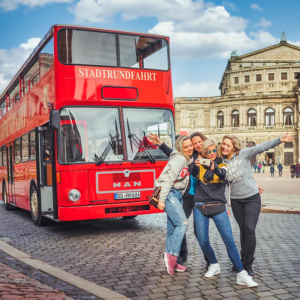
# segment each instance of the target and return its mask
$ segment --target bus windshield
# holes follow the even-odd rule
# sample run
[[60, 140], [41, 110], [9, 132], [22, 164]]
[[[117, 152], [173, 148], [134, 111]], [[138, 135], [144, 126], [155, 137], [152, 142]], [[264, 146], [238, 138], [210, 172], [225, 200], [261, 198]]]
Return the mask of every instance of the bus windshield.
[[[162, 38], [158, 38], [125, 34], [118, 34], [105, 32], [70, 29], [63, 29], [59, 31], [59, 58], [62, 63], [66, 64], [81, 65], [102, 66], [121, 67], [143, 69], [151, 69], [167, 71], [169, 68], [169, 63], [168, 44], [166, 40]], [[119, 46], [119, 51], [117, 51], [117, 43]], [[119, 43], [116, 42], [118, 38]], [[117, 57], [119, 54], [119, 60]]]
[[[119, 119], [119, 113], [117, 108], [97, 108], [93, 107], [89, 108], [79, 108], [69, 107], [61, 110], [60, 117], [60, 142], [59, 161], [62, 163], [74, 163], [97, 162], [106, 149], [109, 151], [105, 157], [104, 161], [124, 161], [123, 148]], [[114, 147], [110, 148], [108, 143], [115, 139]]]
[[[149, 141], [147, 137], [150, 133], [154, 133], [158, 135], [162, 141], [171, 148], [173, 148], [174, 132], [174, 121], [172, 112], [170, 110], [162, 109], [151, 109], [129, 108], [123, 108], [123, 112], [125, 131], [127, 155], [129, 160], [150, 160], [149, 156], [145, 152], [145, 148], [155, 159], [162, 160], [168, 160], [168, 157], [156, 146]], [[136, 137], [139, 141], [139, 144], [135, 143]]]

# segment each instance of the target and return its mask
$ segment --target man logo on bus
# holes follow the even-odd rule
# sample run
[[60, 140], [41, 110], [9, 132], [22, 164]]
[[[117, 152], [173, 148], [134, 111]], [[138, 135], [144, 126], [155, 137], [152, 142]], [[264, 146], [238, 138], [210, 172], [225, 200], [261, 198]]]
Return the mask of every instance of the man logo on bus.
[[125, 170], [124, 172], [124, 176], [127, 177], [131, 176], [130, 175], [130, 170]]

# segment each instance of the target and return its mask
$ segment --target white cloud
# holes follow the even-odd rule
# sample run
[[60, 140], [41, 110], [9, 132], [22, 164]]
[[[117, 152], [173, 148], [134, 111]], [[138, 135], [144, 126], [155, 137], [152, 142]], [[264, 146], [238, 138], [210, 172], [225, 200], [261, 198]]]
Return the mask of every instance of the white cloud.
[[[271, 45], [278, 42], [278, 39], [274, 37], [266, 31], [258, 31], [250, 34], [246, 34], [245, 30], [249, 21], [241, 17], [231, 15], [224, 6], [215, 5], [211, 3], [207, 3], [202, 0], [157, 0], [147, 1], [133, 0], [80, 0], [69, 9], [75, 16], [75, 22], [93, 22], [97, 23], [106, 22], [112, 20], [115, 15], [120, 14], [124, 20], [129, 20], [144, 17], [153, 17], [157, 19], [157, 24], [148, 32], [170, 36], [171, 40], [171, 54], [184, 59], [195, 60], [207, 58], [229, 58], [231, 50], [237, 50], [241, 54]], [[267, 27], [270, 25], [270, 21], [261, 18], [260, 26]], [[231, 2], [224, 1], [223, 5], [227, 5]]]
[[251, 8], [255, 10], [262, 11], [264, 10], [257, 4], [251, 4], [250, 7]]
[[6, 87], [10, 81], [16, 74], [17, 72], [24, 63], [28, 57], [40, 41], [40, 38], [32, 38], [28, 39], [26, 43], [22, 43], [18, 48], [4, 49], [0, 49], [0, 95]]
[[79, 0], [76, 4], [68, 9], [75, 15], [75, 23], [87, 22], [102, 23], [110, 20], [119, 12], [124, 20], [129, 20], [136, 19], [140, 17], [154, 17], [161, 22], [169, 22], [174, 21], [179, 29], [183, 29], [189, 31], [200, 30], [206, 32], [212, 32], [216, 30], [225, 31], [236, 31], [243, 30], [246, 26], [246, 22], [243, 18], [231, 16], [223, 6], [216, 6], [211, 4], [207, 4], [202, 0], [153, 0], [149, 1], [131, 0]]
[[220, 90], [218, 89], [219, 83], [211, 81], [207, 81], [207, 82], [194, 83], [186, 82], [180, 85], [173, 85], [173, 91], [174, 97], [200, 97], [198, 96], [204, 97], [215, 96], [220, 94]]
[[226, 7], [226, 6], [233, 11], [236, 11], [237, 9], [235, 4], [230, 2], [224, 1], [223, 0], [222, 5]]
[[261, 27], [266, 28], [271, 26], [272, 24], [272, 22], [265, 19], [266, 18], [261, 18], [259, 22], [255, 24], [254, 23], [254, 27]]
[[70, 3], [74, 1], [72, 0], [0, 0], [0, 9], [4, 10], [5, 11], [9, 11], [17, 9], [20, 6], [27, 6], [31, 8], [33, 7], [40, 6], [45, 6], [46, 4], [57, 3]]

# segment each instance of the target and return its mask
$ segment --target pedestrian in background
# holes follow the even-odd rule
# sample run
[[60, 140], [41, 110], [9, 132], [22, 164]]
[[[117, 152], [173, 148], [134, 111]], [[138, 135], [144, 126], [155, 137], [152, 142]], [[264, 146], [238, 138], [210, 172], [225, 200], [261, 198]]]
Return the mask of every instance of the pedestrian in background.
[[279, 171], [279, 177], [283, 176], [282, 175], [282, 171], [283, 167], [281, 163], [279, 163], [277, 167], [277, 168]]
[[299, 178], [300, 176], [300, 163], [296, 164], [295, 168], [296, 174], [296, 178]]
[[274, 177], [275, 169], [273, 165], [271, 165], [270, 169], [271, 177]]
[[262, 166], [261, 163], [259, 163], [258, 168], [258, 173], [262, 172], [261, 171]]
[[263, 174], [265, 171], [265, 165], [263, 165], [262, 168]]
[[261, 209], [261, 199], [258, 187], [252, 174], [250, 160], [254, 156], [264, 152], [284, 142], [292, 142], [295, 138], [291, 135], [287, 133], [271, 141], [268, 141], [250, 148], [242, 148], [239, 138], [233, 135], [224, 136], [220, 149], [221, 154], [228, 169], [227, 174], [227, 180], [230, 185], [230, 196], [232, 209], [235, 219], [239, 225], [240, 231], [240, 240], [242, 249], [241, 254], [245, 269], [251, 277], [255, 275], [255, 274], [252, 268], [256, 246], [256, 234], [255, 232]]
[[255, 162], [253, 166], [254, 170], [254, 172], [255, 174], [257, 170], [257, 166], [258, 167], [256, 163]]
[[194, 150], [191, 139], [187, 136], [183, 135], [176, 140], [175, 145], [176, 150], [172, 152], [169, 161], [156, 181], [156, 187], [161, 187], [158, 205], [158, 209], [166, 211], [167, 217], [167, 226], [166, 251], [164, 254], [164, 258], [167, 269], [167, 271], [170, 275], [174, 275], [174, 269], [180, 272], [184, 272], [186, 268], [176, 262], [179, 254], [182, 242], [185, 234], [188, 228], [188, 222], [182, 206], [183, 198], [183, 194], [184, 194], [189, 182], [189, 176], [188, 167], [193, 161], [192, 155]]

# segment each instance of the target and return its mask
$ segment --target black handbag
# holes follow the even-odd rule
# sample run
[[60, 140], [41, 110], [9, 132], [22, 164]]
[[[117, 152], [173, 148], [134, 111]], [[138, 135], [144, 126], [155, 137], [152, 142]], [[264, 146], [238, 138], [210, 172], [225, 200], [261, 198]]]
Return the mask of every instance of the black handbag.
[[196, 204], [196, 206], [204, 216], [208, 216], [209, 217], [223, 213], [226, 209], [225, 203], [221, 202], [223, 203], [207, 203], [200, 205], [201, 204]]

